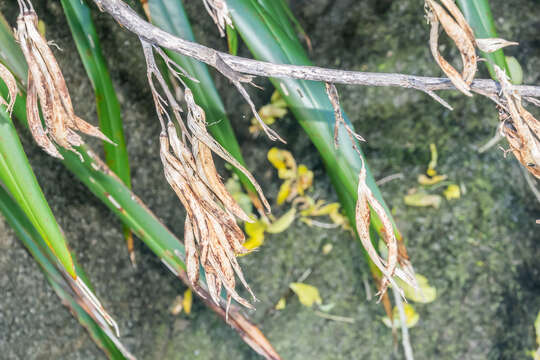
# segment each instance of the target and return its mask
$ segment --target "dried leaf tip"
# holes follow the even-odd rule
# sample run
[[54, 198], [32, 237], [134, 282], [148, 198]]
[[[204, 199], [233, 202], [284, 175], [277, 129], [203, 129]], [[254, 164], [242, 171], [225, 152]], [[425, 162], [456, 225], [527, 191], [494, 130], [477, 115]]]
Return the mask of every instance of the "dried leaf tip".
[[0, 98], [0, 105], [6, 105], [7, 111], [11, 116], [13, 108], [15, 104], [16, 98], [19, 92], [16, 81], [14, 77], [7, 67], [0, 63], [0, 77], [5, 84], [8, 90], [8, 99], [4, 99], [1, 95]]
[[124, 346], [119, 340], [120, 335], [118, 326], [114, 319], [108, 314], [97, 297], [94, 294], [81, 279], [79, 276], [75, 281], [64, 272], [63, 275], [73, 291], [75, 300], [84, 310], [98, 325], [105, 333], [126, 359], [135, 360], [135, 358]]
[[[30, 2], [20, 0], [19, 4], [21, 12], [17, 20], [17, 26], [16, 35], [28, 65], [28, 92], [27, 113], [29, 125], [32, 134], [38, 145], [51, 155], [58, 158], [63, 158], [56, 148], [55, 144], [77, 153], [74, 147], [82, 145], [83, 141], [78, 132], [99, 138], [105, 141], [112, 143], [100, 130], [75, 115], [67, 86], [61, 70], [47, 41], [39, 32], [37, 28], [38, 18]], [[46, 126], [45, 131], [39, 115], [40, 107]]]

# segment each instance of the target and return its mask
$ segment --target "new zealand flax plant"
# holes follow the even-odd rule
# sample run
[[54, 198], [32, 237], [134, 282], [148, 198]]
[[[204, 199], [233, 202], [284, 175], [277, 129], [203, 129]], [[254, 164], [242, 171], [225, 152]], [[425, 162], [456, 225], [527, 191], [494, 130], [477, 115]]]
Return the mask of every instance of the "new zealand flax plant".
[[[85, 145], [76, 147], [77, 154], [70, 150], [58, 149], [64, 164], [95, 195], [121, 219], [126, 226], [150, 247], [153, 252], [160, 258], [170, 271], [181, 279], [184, 283], [188, 284], [188, 279], [185, 272], [184, 257], [184, 248], [181, 242], [172, 234], [107, 166], [98, 156]], [[224, 319], [228, 317], [227, 321], [254, 350], [269, 359], [275, 359], [279, 357], [265, 338], [263, 334], [240, 313], [236, 307], [232, 306], [226, 315], [224, 304], [219, 306], [208, 301], [209, 295], [206, 291], [204, 275], [200, 280], [200, 286], [196, 285], [195, 291], [211, 309]], [[13, 68], [19, 84], [26, 84], [27, 71], [23, 54], [17, 46], [6, 21], [2, 19], [0, 29], [5, 64], [9, 69]], [[14, 114], [26, 127], [27, 121], [25, 94], [21, 91], [14, 108]], [[7, 99], [8, 89], [2, 85], [2, 94]], [[81, 155], [84, 161], [79, 160]]]
[[[485, 48], [478, 34], [474, 35], [450, 0], [441, 1], [455, 19], [451, 20], [438, 3], [428, 0], [432, 25], [440, 23], [457, 45], [464, 60], [464, 71], [460, 74], [436, 55], [437, 40], [432, 29], [432, 53], [454, 85], [446, 79], [416, 77], [398, 74], [355, 73], [313, 68], [295, 33], [302, 31], [284, 0], [203, 0], [204, 4], [222, 35], [227, 34], [230, 52], [236, 54], [239, 34], [255, 57], [271, 63], [258, 62], [225, 54], [195, 43], [180, 1], [164, 0], [143, 1], [147, 14], [158, 28], [148, 25], [121, 0], [94, 0], [98, 7], [111, 15], [125, 28], [139, 36], [147, 65], [149, 83], [162, 129], [160, 136], [160, 152], [166, 178], [187, 211], [183, 244], [163, 226], [129, 189], [129, 169], [118, 103], [87, 7], [81, 0], [61, 0], [80, 54], [95, 91], [100, 125], [99, 130], [76, 116], [65, 81], [46, 40], [38, 31], [37, 18], [30, 1], [20, 0], [21, 15], [18, 21], [17, 44], [5, 23], [0, 28], [1, 61], [7, 66], [0, 71], [6, 85], [1, 94], [16, 118], [29, 125], [32, 136], [45, 151], [58, 158], [105, 204], [124, 222], [128, 240], [130, 231], [146, 243], [170, 270], [194, 290], [206, 304], [232, 325], [255, 351], [270, 359], [280, 358], [258, 329], [248, 322], [230, 301], [235, 300], [246, 307], [252, 307], [235, 289], [236, 277], [250, 291], [235, 256], [247, 253], [243, 247], [244, 237], [235, 220], [252, 221], [225, 188], [214, 165], [212, 153], [231, 163], [261, 214], [269, 210], [264, 194], [243, 163], [240, 150], [206, 66], [211, 66], [230, 81], [249, 105], [270, 139], [281, 140], [280, 136], [261, 120], [245, 88], [257, 76], [268, 76], [319, 151], [349, 219], [356, 227], [388, 311], [389, 301], [384, 292], [389, 283], [397, 291], [394, 275], [414, 286], [414, 273], [399, 233], [357, 143], [359, 139], [339, 104], [339, 98], [334, 83], [410, 87], [423, 91], [448, 107], [434, 90], [456, 88], [468, 95], [475, 91], [498, 101], [503, 113], [502, 125], [511, 120], [516, 132], [505, 132], [516, 156], [533, 173], [538, 163], [535, 138], [525, 144], [530, 132], [536, 132], [536, 120], [522, 108], [520, 96], [540, 96], [537, 87], [512, 87], [504, 76], [504, 57], [495, 58], [494, 74], [503, 86], [503, 94], [499, 95], [495, 82], [473, 80], [477, 62], [473, 47]], [[1, 147], [4, 164], [1, 178], [10, 194], [0, 192], [0, 208], [46, 273], [55, 289], [68, 286], [76, 289], [70, 298], [57, 290], [60, 297], [72, 304], [72, 309], [111, 358], [131, 357], [106, 327], [116, 327], [108, 314], [97, 311], [105, 322], [82, 305], [81, 294], [94, 306], [99, 303], [91, 294], [83, 274], [74, 260], [27, 164], [8, 112], [4, 111], [2, 133], [6, 143]], [[101, 161], [77, 132], [99, 137], [107, 142], [105, 150], [107, 163]], [[386, 244], [389, 254], [383, 258], [377, 251], [379, 238]], [[463, 11], [477, 33], [473, 12]], [[493, 37], [494, 28], [487, 26], [487, 36]], [[62, 279], [56, 275], [52, 266], [65, 275]], [[473, 2], [461, 1], [460, 6], [473, 6]], [[490, 13], [480, 11], [480, 19]], [[11, 102], [20, 90], [16, 104]], [[500, 46], [491, 42], [487, 46]]]

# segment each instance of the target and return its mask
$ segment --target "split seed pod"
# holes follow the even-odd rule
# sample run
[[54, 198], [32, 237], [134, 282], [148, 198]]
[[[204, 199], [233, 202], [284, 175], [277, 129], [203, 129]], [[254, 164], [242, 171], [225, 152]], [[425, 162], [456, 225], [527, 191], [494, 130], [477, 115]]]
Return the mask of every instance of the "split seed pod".
[[[37, 30], [38, 18], [32, 7], [24, 2], [20, 2], [21, 12], [17, 20], [17, 29], [16, 34], [29, 68], [28, 81], [28, 92], [27, 113], [30, 130], [35, 140], [46, 152], [55, 157], [62, 158], [55, 146], [55, 144], [77, 153], [73, 147], [83, 145], [83, 140], [76, 132], [81, 132], [88, 135], [96, 137], [108, 142], [112, 143], [100, 130], [75, 115], [68, 90], [60, 68], [46, 40]], [[46, 131], [42, 125], [39, 114], [40, 107], [45, 121]]]
[[540, 179], [540, 122], [536, 119], [522, 106], [521, 97], [514, 89], [507, 76], [501, 68], [495, 65], [495, 72], [501, 86], [502, 94], [504, 103], [499, 108], [499, 116], [501, 121], [500, 128], [501, 135], [506, 137], [512, 151], [518, 160], [531, 174]]
[[232, 20], [231, 20], [228, 8], [225, 0], [203, 0], [204, 5], [207, 11], [217, 26], [219, 30], [221, 37], [225, 37], [225, 30], [226, 26], [233, 26]]
[[19, 91], [17, 85], [16, 81], [14, 77], [10, 71], [0, 62], [0, 77], [3, 81], [7, 87], [8, 91], [9, 99], [5, 99], [0, 95], [0, 105], [7, 105], [7, 112], [11, 115], [13, 108], [15, 104], [16, 97]]
[[[426, 0], [427, 17], [431, 25], [430, 38], [430, 49], [434, 58], [440, 67], [456, 87], [459, 90], [467, 96], [471, 96], [470, 87], [477, 70], [477, 57], [475, 49], [476, 47], [485, 52], [492, 52], [509, 45], [517, 45], [517, 43], [496, 38], [482, 39], [476, 39], [473, 31], [467, 22], [465, 18], [453, 0], [441, 0], [442, 5], [433, 0]], [[447, 61], [443, 58], [438, 49], [439, 30], [439, 23], [445, 32], [452, 40], [460, 52], [463, 64], [463, 71], [460, 73]]]
[[[393, 279], [394, 275], [398, 277], [413, 288], [417, 288], [412, 267], [405, 252], [399, 248], [398, 242], [394, 232], [394, 228], [390, 219], [381, 203], [376, 199], [366, 183], [367, 172], [364, 163], [359, 173], [358, 197], [356, 208], [356, 225], [358, 234], [364, 247], [370, 258], [375, 265], [381, 272], [383, 276], [379, 293], [381, 299], [390, 283], [400, 294], [404, 295], [402, 291]], [[374, 246], [370, 236], [371, 210], [377, 215], [382, 224], [382, 232], [383, 239], [388, 249], [388, 256], [387, 260], [383, 259], [378, 253]], [[403, 269], [397, 265], [402, 265]]]

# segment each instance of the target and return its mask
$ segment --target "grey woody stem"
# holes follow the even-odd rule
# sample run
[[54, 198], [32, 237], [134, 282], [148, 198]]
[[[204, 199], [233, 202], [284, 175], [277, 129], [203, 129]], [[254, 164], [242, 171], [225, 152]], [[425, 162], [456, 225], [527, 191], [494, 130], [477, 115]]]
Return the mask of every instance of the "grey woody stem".
[[[440, 90], [455, 90], [455, 87], [448, 78], [427, 77], [392, 73], [381, 73], [361, 72], [331, 69], [312, 66], [303, 66], [283, 64], [276, 64], [235, 56], [221, 52], [197, 43], [188, 41], [170, 34], [156, 27], [144, 20], [132, 9], [121, 0], [94, 0], [97, 6], [103, 11], [111, 15], [120, 25], [148, 42], [171, 50], [186, 56], [196, 59], [218, 69], [221, 61], [238, 73], [258, 76], [278, 78], [290, 78], [325, 82], [337, 84], [413, 88], [427, 93], [431, 96], [438, 97], [432, 92]], [[484, 95], [497, 95], [500, 89], [498, 83], [492, 80], [484, 79], [477, 79], [471, 85], [471, 90]], [[512, 87], [521, 95], [528, 97], [540, 97], [540, 86], [531, 86], [524, 85]]]

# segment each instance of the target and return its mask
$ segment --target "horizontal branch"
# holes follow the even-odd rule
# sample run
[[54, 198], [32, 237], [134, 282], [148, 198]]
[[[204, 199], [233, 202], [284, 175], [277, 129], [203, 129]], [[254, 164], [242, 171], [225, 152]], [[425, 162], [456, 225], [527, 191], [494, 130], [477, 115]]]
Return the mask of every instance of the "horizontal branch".
[[[146, 41], [200, 61], [217, 68], [223, 62], [236, 72], [251, 75], [278, 78], [290, 78], [340, 84], [411, 88], [423, 91], [433, 96], [433, 91], [444, 90], [457, 90], [448, 78], [426, 77], [392, 73], [381, 73], [361, 72], [331, 69], [312, 66], [303, 66], [283, 64], [276, 64], [244, 58], [221, 52], [197, 43], [188, 41], [168, 33], [143, 20], [138, 14], [121, 0], [94, 0], [100, 9], [108, 13], [122, 26]], [[500, 90], [498, 83], [492, 80], [484, 79], [477, 79], [470, 85], [471, 90], [486, 95], [497, 95]], [[540, 86], [523, 86], [513, 86], [517, 92], [523, 96], [530, 97], [540, 97]]]

